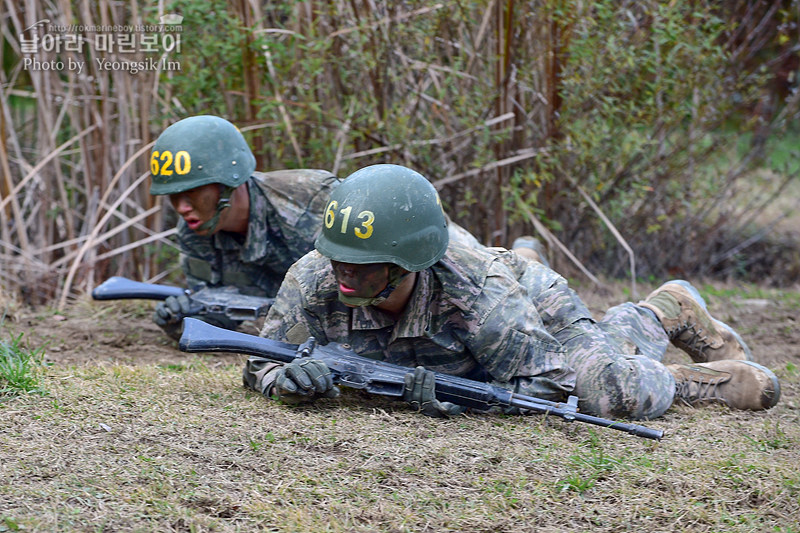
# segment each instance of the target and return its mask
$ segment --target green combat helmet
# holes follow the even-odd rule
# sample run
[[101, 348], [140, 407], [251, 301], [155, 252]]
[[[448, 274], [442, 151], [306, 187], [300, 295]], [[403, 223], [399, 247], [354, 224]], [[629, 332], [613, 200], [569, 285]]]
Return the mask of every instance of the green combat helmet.
[[234, 189], [245, 182], [255, 170], [255, 159], [249, 146], [240, 131], [231, 123], [223, 118], [207, 115], [200, 115], [183, 119], [165, 129], [156, 141], [150, 159], [151, 180], [150, 195], [171, 195], [213, 183], [218, 183], [223, 185], [215, 217], [204, 225], [203, 229], [212, 229], [218, 223], [219, 213], [229, 205], [231, 195]]
[[446, 252], [449, 240], [446, 220], [438, 194], [430, 182], [420, 174], [406, 167], [389, 164], [380, 164], [363, 168], [350, 175], [332, 193], [325, 212], [323, 229], [315, 244], [317, 250], [323, 255], [335, 261], [354, 264], [392, 263], [410, 272], [421, 271], [439, 261]]
[[183, 119], [165, 129], [156, 141], [150, 160], [152, 181], [150, 191], [151, 195], [167, 195], [181, 192], [212, 183], [220, 183], [234, 188], [245, 182], [255, 169], [255, 159], [249, 146], [240, 131], [231, 123], [223, 118], [207, 115], [200, 115]]

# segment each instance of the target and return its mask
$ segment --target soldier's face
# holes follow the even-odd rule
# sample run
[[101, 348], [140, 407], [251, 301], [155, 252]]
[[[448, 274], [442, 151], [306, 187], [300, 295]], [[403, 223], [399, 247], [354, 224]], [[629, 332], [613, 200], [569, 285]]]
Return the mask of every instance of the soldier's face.
[[220, 188], [219, 184], [213, 183], [205, 185], [179, 193], [169, 195], [170, 202], [175, 210], [184, 220], [189, 228], [200, 235], [206, 234], [208, 230], [198, 230], [199, 226], [211, 219], [214, 215], [216, 211], [216, 207], [220, 196]]
[[371, 298], [376, 296], [389, 284], [389, 275], [390, 263], [361, 264], [344, 263], [331, 260], [332, 268], [337, 282], [339, 291], [346, 296], [362, 298]]

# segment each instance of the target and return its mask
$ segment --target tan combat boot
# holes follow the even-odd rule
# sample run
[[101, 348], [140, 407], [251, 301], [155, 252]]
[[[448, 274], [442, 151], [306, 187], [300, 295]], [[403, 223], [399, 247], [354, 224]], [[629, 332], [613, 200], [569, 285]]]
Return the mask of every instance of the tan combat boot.
[[670, 338], [672, 344], [689, 354], [693, 361], [700, 363], [722, 360], [752, 360], [751, 351], [739, 335], [729, 326], [711, 316], [707, 309], [706, 303], [697, 290], [688, 282], [681, 280], [674, 280], [664, 284], [653, 292], [643, 301], [637, 305], [653, 310]]
[[725, 404], [732, 408], [746, 410], [762, 410], [772, 408], [780, 399], [780, 388], [776, 375], [768, 369], [751, 361], [738, 361], [730, 360], [686, 365], [675, 364], [666, 366], [676, 379], [676, 391], [675, 398], [694, 406], [717, 402]]
[[540, 241], [534, 237], [530, 236], [523, 236], [516, 239], [512, 245], [512, 251], [523, 257], [530, 260], [539, 262], [548, 267], [550, 267], [549, 263], [546, 258], [544, 248]]

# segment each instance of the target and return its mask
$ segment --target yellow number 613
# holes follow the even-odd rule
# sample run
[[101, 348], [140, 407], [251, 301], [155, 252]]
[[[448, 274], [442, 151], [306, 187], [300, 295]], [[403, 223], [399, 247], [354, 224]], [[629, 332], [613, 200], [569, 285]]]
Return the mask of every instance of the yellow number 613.
[[[365, 210], [358, 213], [355, 219], [362, 221], [353, 228], [355, 236], [362, 239], [367, 239], [372, 236], [374, 229], [373, 224], [375, 220], [375, 216], [373, 211]], [[332, 199], [329, 203], [326, 209], [324, 223], [327, 229], [333, 228], [336, 220], [336, 210], [338, 207], [338, 202]], [[338, 210], [342, 217], [340, 232], [346, 234], [348, 230], [348, 225], [352, 210], [352, 206], [348, 206]]]

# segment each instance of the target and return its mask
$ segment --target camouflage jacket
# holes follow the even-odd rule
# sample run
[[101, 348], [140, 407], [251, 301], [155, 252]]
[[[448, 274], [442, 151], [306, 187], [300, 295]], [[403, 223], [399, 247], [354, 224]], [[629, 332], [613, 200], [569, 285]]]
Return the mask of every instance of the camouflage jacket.
[[406, 309], [397, 320], [375, 307], [350, 308], [339, 302], [336, 282], [328, 259], [313, 250], [290, 269], [264, 324], [261, 336], [298, 343], [313, 335], [322, 344], [333, 342], [348, 343], [360, 355], [409, 367], [422, 365], [431, 370], [494, 383], [521, 393], [558, 401], [574, 388], [575, 372], [566, 364], [563, 348], [552, 334], [590, 314], [571, 291], [565, 292], [566, 282], [556, 273], [539, 263], [529, 262], [506, 250], [468, 247], [452, 241], [445, 256], [431, 267], [419, 272], [415, 287]]
[[199, 286], [237, 286], [244, 294], [271, 297], [276, 294], [286, 272], [291, 265], [314, 247], [314, 241], [322, 228], [322, 216], [327, 199], [339, 180], [329, 172], [322, 170], [300, 169], [265, 172], [255, 172], [247, 181], [250, 203], [250, 214], [247, 235], [239, 235], [227, 232], [219, 232], [211, 236], [199, 236], [187, 227], [182, 219], [178, 225], [178, 239], [181, 252], [181, 265], [190, 289]]

